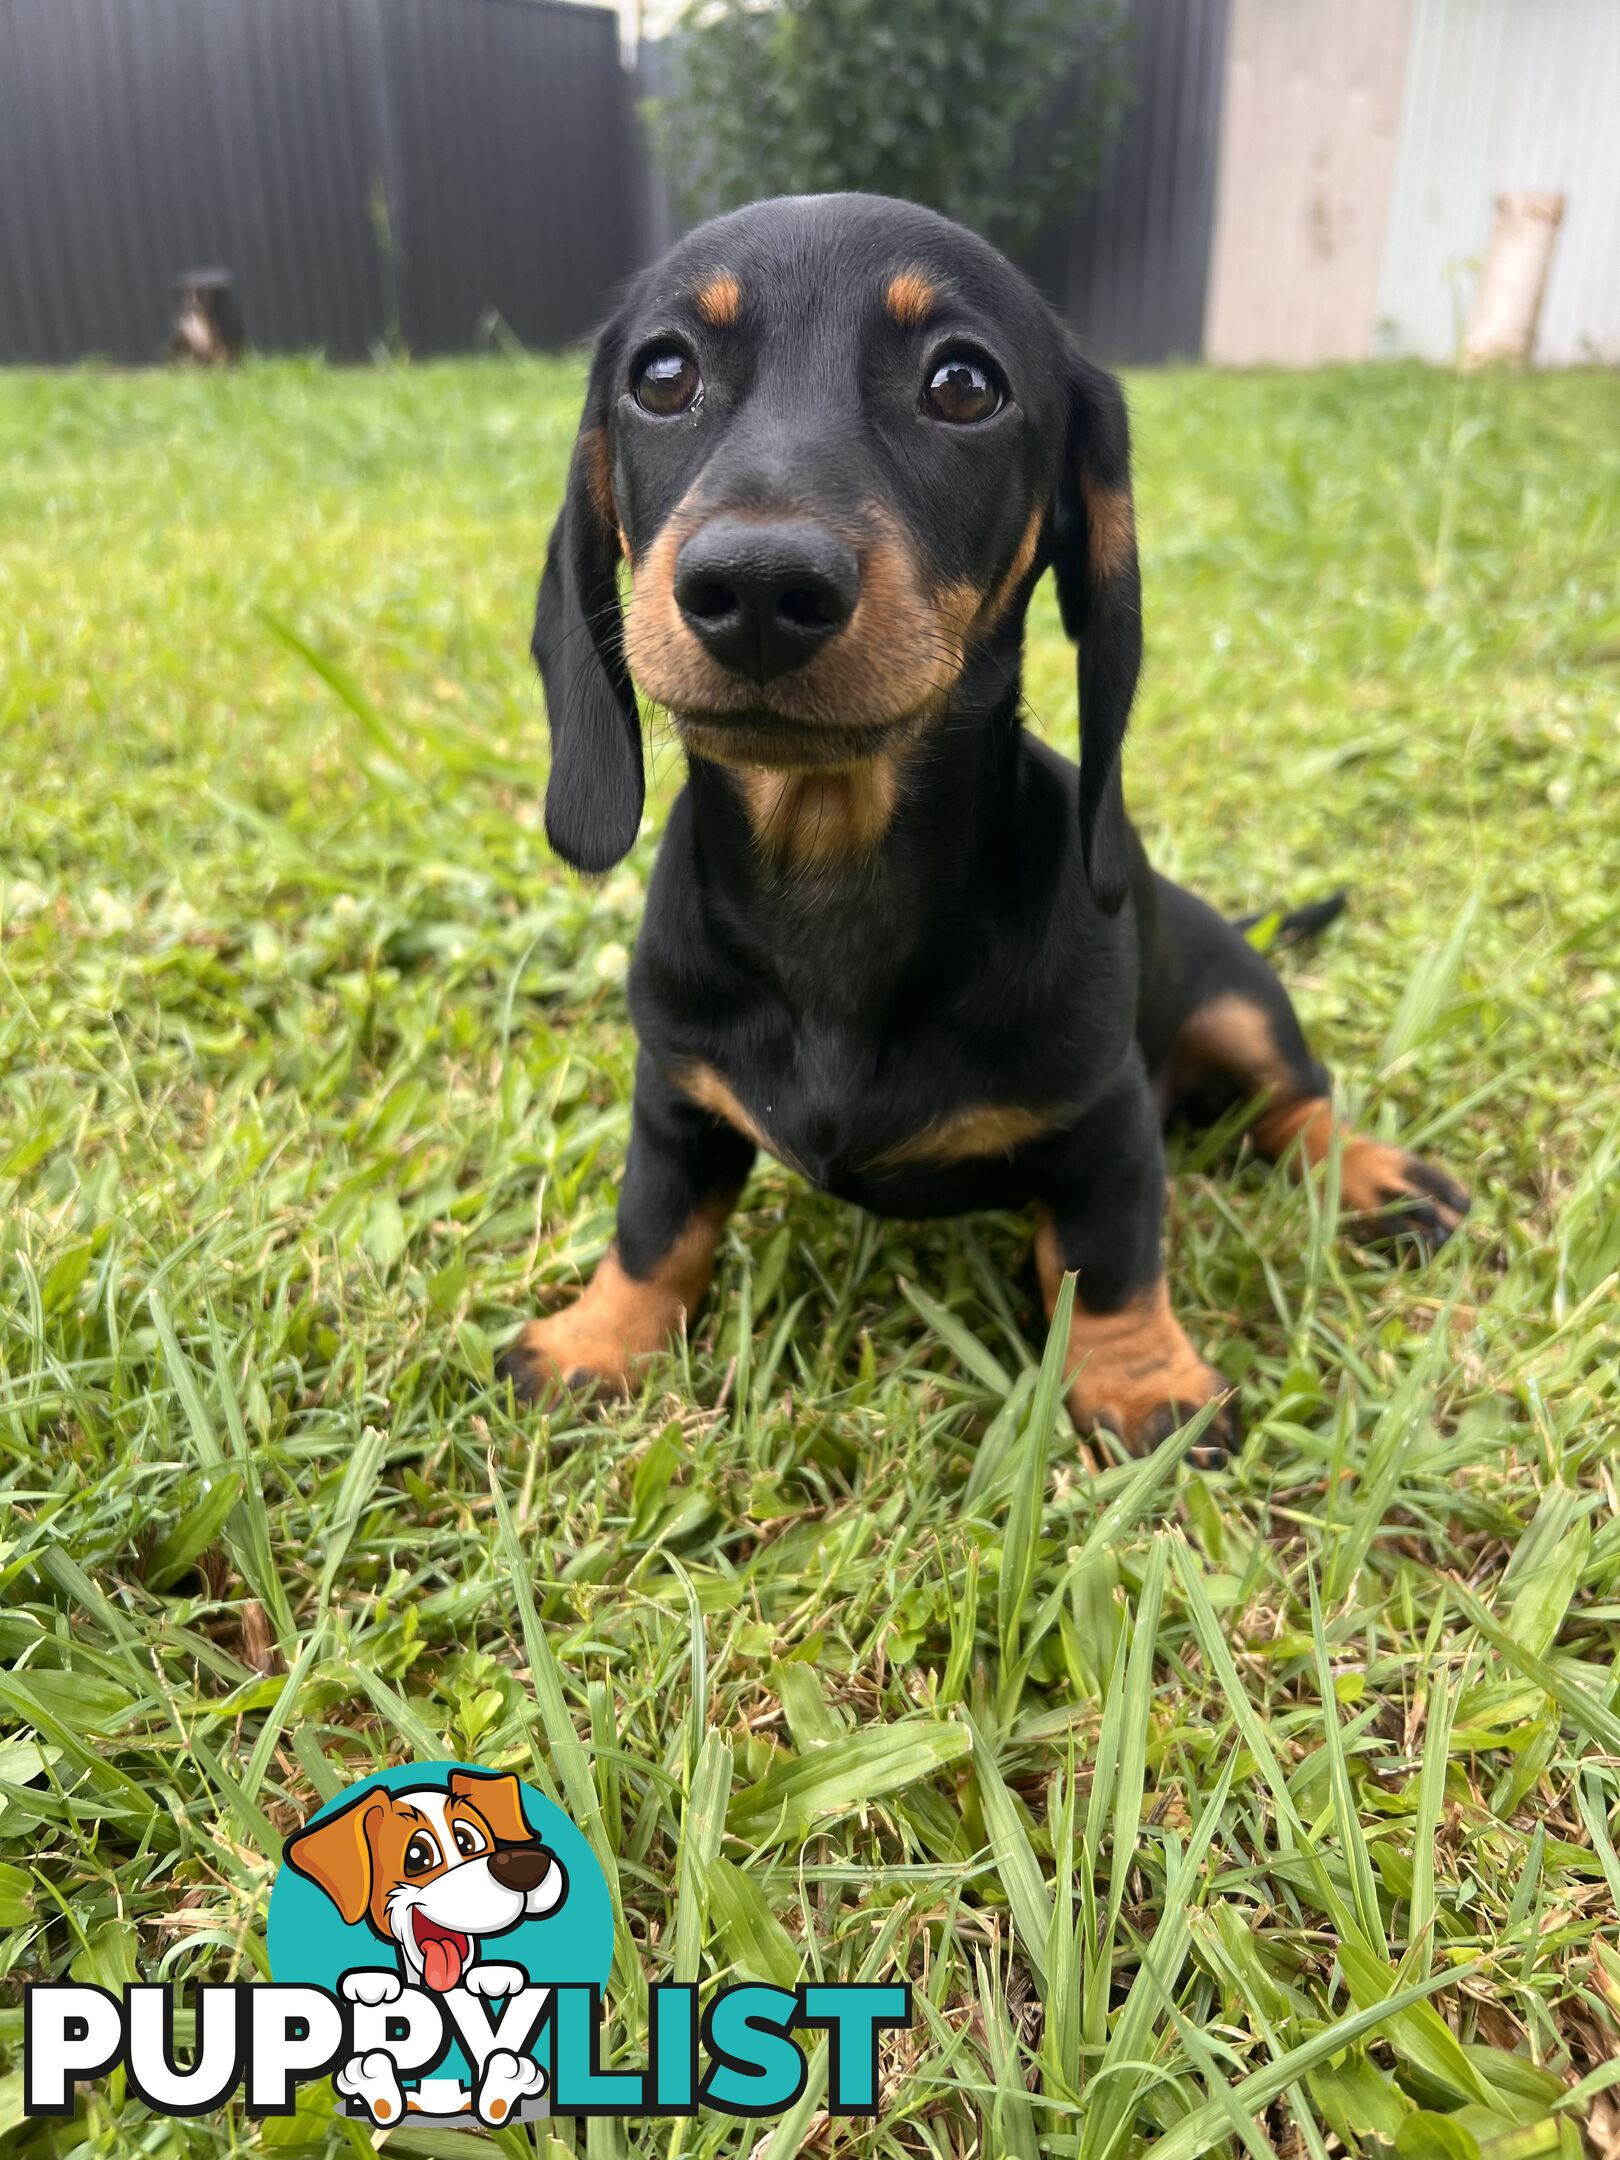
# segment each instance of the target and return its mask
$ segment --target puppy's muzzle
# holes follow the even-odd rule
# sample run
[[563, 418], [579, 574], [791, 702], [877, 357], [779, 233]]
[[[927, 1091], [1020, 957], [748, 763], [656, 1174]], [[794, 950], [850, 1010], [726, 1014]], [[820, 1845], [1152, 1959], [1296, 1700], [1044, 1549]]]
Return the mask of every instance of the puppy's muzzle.
[[701, 526], [679, 547], [673, 583], [674, 599], [688, 628], [719, 665], [762, 686], [803, 666], [846, 627], [856, 607], [860, 591], [860, 562], [849, 543], [821, 523], [802, 517], [761, 520], [717, 515]]

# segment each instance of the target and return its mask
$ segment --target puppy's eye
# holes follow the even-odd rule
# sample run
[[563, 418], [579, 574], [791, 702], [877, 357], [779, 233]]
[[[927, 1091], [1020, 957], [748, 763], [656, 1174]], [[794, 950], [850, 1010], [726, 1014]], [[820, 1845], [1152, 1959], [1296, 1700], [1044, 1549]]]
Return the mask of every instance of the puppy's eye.
[[453, 1827], [454, 1840], [459, 1854], [464, 1858], [471, 1857], [486, 1850], [485, 1841], [474, 1827], [463, 1821], [457, 1821]]
[[643, 409], [657, 416], [673, 416], [688, 409], [695, 400], [702, 385], [696, 364], [686, 353], [675, 347], [658, 348], [645, 357], [639, 365], [633, 386], [636, 400]]
[[427, 1872], [440, 1864], [441, 1855], [434, 1839], [425, 1832], [418, 1832], [412, 1836], [406, 1849], [403, 1864], [404, 1872], [408, 1875], [417, 1875]]
[[999, 380], [988, 364], [967, 353], [948, 355], [937, 364], [923, 393], [922, 407], [931, 417], [956, 425], [972, 424], [989, 418], [999, 410], [1005, 397]]

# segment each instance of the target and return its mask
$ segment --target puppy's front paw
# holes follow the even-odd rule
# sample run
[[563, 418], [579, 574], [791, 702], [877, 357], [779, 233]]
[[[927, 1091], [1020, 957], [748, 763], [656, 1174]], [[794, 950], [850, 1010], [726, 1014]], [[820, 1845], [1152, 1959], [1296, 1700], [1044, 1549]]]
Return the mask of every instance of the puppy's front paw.
[[[1241, 1444], [1241, 1423], [1235, 1395], [1224, 1377], [1200, 1356], [1173, 1315], [1163, 1277], [1111, 1312], [1086, 1311], [1077, 1300], [1070, 1321], [1067, 1366], [1072, 1378], [1067, 1399], [1072, 1420], [1083, 1434], [1103, 1428], [1115, 1434], [1133, 1455], [1147, 1455], [1211, 1400], [1221, 1404], [1190, 1456], [1203, 1467], [1216, 1465]], [[1064, 1260], [1049, 1222], [1037, 1236], [1036, 1258], [1048, 1312], [1056, 1304]]]
[[362, 2056], [351, 2057], [337, 2072], [334, 2082], [339, 2093], [359, 2101], [375, 2125], [381, 2128], [392, 2128], [402, 2120], [405, 2112], [403, 2096], [392, 2057], [385, 2050], [375, 2049]]
[[1197, 1395], [1186, 1377], [1176, 1379], [1174, 1396], [1146, 1403], [1136, 1390], [1123, 1401], [1105, 1403], [1092, 1414], [1089, 1429], [1105, 1428], [1115, 1433], [1134, 1456], [1146, 1456], [1168, 1439], [1212, 1400], [1221, 1404], [1197, 1442], [1189, 1449], [1188, 1460], [1200, 1468], [1217, 1468], [1242, 1445], [1242, 1423], [1235, 1393], [1223, 1375], [1199, 1361], [1202, 1375]]
[[513, 1963], [480, 1962], [467, 1970], [462, 1977], [462, 1986], [475, 1995], [486, 1998], [505, 1998], [522, 1991], [529, 1984], [525, 1970]]
[[1353, 1134], [1345, 1145], [1341, 1173], [1342, 1206], [1360, 1217], [1354, 1232], [1363, 1243], [1409, 1250], [1415, 1246], [1420, 1258], [1429, 1259], [1454, 1233], [1471, 1208], [1467, 1189], [1424, 1158], [1395, 1146]]
[[524, 1327], [497, 1362], [497, 1377], [510, 1380], [518, 1401], [531, 1404], [555, 1398], [564, 1392], [591, 1389], [604, 1396], [626, 1396], [632, 1391], [637, 1363], [665, 1348], [700, 1295], [706, 1275], [688, 1292], [684, 1284], [663, 1280], [640, 1280], [627, 1275], [614, 1248], [608, 1250], [587, 1289], [573, 1305]]
[[1069, 1408], [1077, 1428], [1090, 1432], [1103, 1428], [1116, 1434], [1131, 1454], [1145, 1457], [1189, 1421], [1208, 1402], [1221, 1403], [1188, 1458], [1205, 1469], [1218, 1466], [1241, 1445], [1242, 1427], [1236, 1396], [1224, 1376], [1197, 1356], [1184, 1336], [1162, 1362], [1105, 1363], [1088, 1378], [1083, 1374], [1070, 1391]]
[[372, 2006], [378, 2006], [399, 2000], [403, 1991], [402, 1982], [397, 1973], [385, 1970], [360, 1969], [344, 1974], [340, 1984], [341, 1994], [351, 2002]]
[[498, 2127], [509, 2119], [515, 2103], [526, 2097], [540, 2095], [546, 2088], [545, 2070], [530, 2058], [518, 2056], [509, 2050], [496, 2049], [488, 2058], [480, 2078], [475, 2105], [478, 2118], [489, 2127]]
[[548, 1318], [528, 1323], [495, 1363], [498, 1380], [510, 1380], [517, 1402], [528, 1405], [554, 1400], [570, 1392], [593, 1390], [604, 1397], [624, 1397], [630, 1390], [629, 1360], [622, 1347], [609, 1334], [589, 1324], [589, 1316], [580, 1314], [586, 1299]]

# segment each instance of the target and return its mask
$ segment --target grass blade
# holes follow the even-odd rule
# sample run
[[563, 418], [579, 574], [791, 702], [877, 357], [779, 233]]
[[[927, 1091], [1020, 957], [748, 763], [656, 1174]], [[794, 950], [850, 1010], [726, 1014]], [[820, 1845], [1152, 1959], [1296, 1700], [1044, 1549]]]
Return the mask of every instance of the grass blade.
[[975, 1779], [996, 1869], [1006, 1893], [1021, 1945], [1042, 1990], [1046, 1989], [1046, 1948], [1053, 1922], [1053, 1906], [1041, 1869], [985, 1736], [970, 1718], [966, 1721], [972, 1736]]
[[1335, 1685], [1313, 1571], [1308, 1581], [1313, 1644], [1334, 1811], [1338, 1826], [1341, 1850], [1348, 1865], [1357, 1917], [1365, 1940], [1378, 1957], [1387, 1962], [1388, 1946], [1377, 1896], [1376, 1879], [1352, 1789], [1339, 1719]]
[[707, 1924], [709, 1901], [709, 1870], [720, 1851], [733, 1775], [733, 1751], [721, 1732], [710, 1731], [703, 1742], [683, 1811], [676, 1867], [677, 1889], [672, 1980], [694, 1984], [699, 1978], [700, 1955]]
[[[1477, 1959], [1446, 1974], [1417, 1982], [1372, 2007], [1359, 2009], [1337, 2020], [1271, 2062], [1230, 2087], [1231, 2100], [1246, 2115], [1256, 2115], [1315, 2066], [1389, 2026], [1400, 2013], [1446, 1986], [1457, 1985], [1478, 1969]], [[1197, 2160], [1228, 2133], [1229, 2107], [1213, 2102], [1195, 2110], [1156, 2144], [1152, 2160]]]

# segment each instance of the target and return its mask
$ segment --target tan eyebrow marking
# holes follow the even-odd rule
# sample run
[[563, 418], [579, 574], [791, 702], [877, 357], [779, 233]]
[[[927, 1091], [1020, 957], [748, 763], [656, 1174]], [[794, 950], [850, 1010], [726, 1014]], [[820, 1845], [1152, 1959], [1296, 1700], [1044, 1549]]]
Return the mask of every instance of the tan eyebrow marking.
[[925, 320], [939, 296], [938, 289], [931, 279], [918, 268], [907, 268], [891, 278], [884, 295], [886, 309], [894, 321], [902, 327], [915, 327]]
[[732, 273], [724, 271], [712, 274], [695, 293], [695, 305], [701, 317], [713, 327], [729, 327], [736, 323], [741, 312], [742, 296], [740, 283]]

